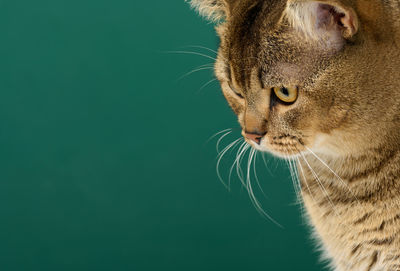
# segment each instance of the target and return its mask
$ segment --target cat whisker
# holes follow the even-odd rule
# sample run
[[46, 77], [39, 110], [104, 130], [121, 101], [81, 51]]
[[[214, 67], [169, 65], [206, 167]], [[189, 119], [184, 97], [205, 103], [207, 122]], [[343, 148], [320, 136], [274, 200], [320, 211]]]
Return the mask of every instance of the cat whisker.
[[266, 199], [266, 194], [264, 192], [259, 180], [256, 170], [256, 164], [258, 152], [257, 150], [253, 150], [255, 151], [254, 154], [253, 171], [256, 181], [257, 184], [261, 192]]
[[228, 129], [223, 130], [216, 133], [211, 136], [210, 137], [206, 142], [207, 143], [217, 136], [228, 131], [232, 131], [232, 128], [228, 128]]
[[301, 196], [301, 187], [299, 174], [297, 165], [296, 161], [293, 160], [291, 161], [294, 169], [294, 171], [296, 178], [297, 182], [296, 183], [298, 188], [300, 201], [302, 199]]
[[[309, 193], [312, 200], [317, 208], [319, 208], [319, 207], [310, 188], [307, 180], [301, 163], [299, 158], [297, 157], [296, 156], [298, 167], [299, 168], [303, 178], [303, 180]], [[300, 178], [299, 180], [299, 185], [300, 183]], [[304, 202], [303, 199], [302, 201]], [[303, 221], [304, 223], [304, 220]]]
[[308, 147], [307, 146], [303, 146], [316, 158], [326, 167], [334, 174], [334, 176], [338, 178], [341, 182], [349, 191], [357, 202], [359, 203], [359, 199], [357, 197], [350, 188], [348, 184], [334, 171], [331, 167], [316, 154]]
[[235, 140], [229, 144], [225, 147], [224, 148], [222, 151], [217, 154], [217, 156], [220, 160], [222, 157], [223, 155], [224, 157], [224, 155], [229, 149], [230, 148], [234, 145], [239, 141], [242, 139], [240, 138], [239, 138]]
[[213, 57], [202, 53], [191, 51], [167, 51], [164, 53], [179, 54], [187, 54], [200, 56], [210, 59], [214, 61], [216, 61], [216, 58]]
[[206, 50], [216, 54], [218, 54], [218, 52], [217, 51], [207, 47], [198, 45], [189, 45], [187, 46], [182, 47], [185, 48], [197, 48]]
[[250, 147], [247, 142], [244, 141], [242, 145], [239, 148], [234, 162], [230, 170], [229, 177], [229, 183], [231, 179], [232, 172], [236, 165], [236, 171], [237, 175], [243, 186], [245, 186], [245, 184], [243, 174], [241, 167], [241, 162], [244, 155]]
[[334, 213], [337, 215], [338, 215], [334, 204], [331, 199], [326, 189], [323, 185], [321, 181], [316, 173], [309, 163], [305, 157], [303, 153], [300, 152], [301, 155], [307, 166], [316, 180], [320, 188], [328, 200], [328, 201], [330, 204]]
[[280, 224], [273, 219], [270, 215], [266, 213], [262, 206], [255, 196], [254, 192], [252, 188], [251, 181], [250, 172], [251, 174], [251, 163], [253, 162], [253, 158], [255, 154], [255, 149], [252, 149], [249, 154], [248, 159], [247, 168], [246, 183], [246, 187], [250, 198], [253, 204], [257, 210], [260, 214], [267, 218], [279, 227], [284, 228]]
[[217, 78], [213, 78], [215, 79], [212, 79], [203, 85], [199, 90], [200, 91], [204, 89], [205, 87], [209, 85], [215, 81], [219, 80]]
[[289, 168], [290, 174], [291, 174], [291, 178], [295, 193], [296, 197], [296, 204], [301, 204], [303, 203], [301, 195], [301, 190], [300, 181], [295, 163], [292, 159], [288, 153], [286, 153], [285, 161], [286, 161]]
[[306, 184], [307, 189], [310, 194], [311, 197], [315, 203], [317, 203], [309, 186], [308, 183], [307, 179], [305, 175], [304, 170], [301, 163], [299, 158], [297, 157], [296, 157], [301, 173], [305, 184]]
[[254, 153], [255, 150], [253, 149], [252, 148], [248, 156], [247, 166], [246, 181], [246, 188], [249, 194], [251, 201], [256, 204], [254, 204], [258, 211], [261, 209], [257, 201], [252, 188], [251, 181], [251, 172], [250, 170], [253, 157]]
[[[242, 151], [242, 150], [246, 145], [248, 143], [244, 142], [239, 146], [239, 147], [236, 153], [235, 159], [231, 167], [230, 168], [228, 178], [228, 183], [230, 187], [231, 182], [231, 178], [233, 170], [237, 162], [237, 161], [240, 157], [240, 155], [239, 155]], [[242, 137], [241, 140], [244, 140]]]
[[217, 175], [222, 184], [223, 184], [228, 191], [230, 191], [230, 182], [227, 184], [224, 182], [219, 169], [220, 163], [223, 157], [228, 151], [228, 150], [232, 148], [241, 140], [242, 140], [242, 137], [241, 137], [237, 139], [224, 148], [219, 154], [218, 152], [218, 158], [216, 166]]
[[[240, 141], [245, 139], [241, 137], [229, 144], [219, 152], [220, 147], [219, 146], [224, 137], [228, 136], [232, 131], [232, 129], [226, 129], [212, 136], [214, 137], [222, 133], [217, 143], [218, 158], [216, 168], [218, 177], [222, 184], [230, 191], [231, 178], [233, 170], [236, 166], [236, 172], [244, 188], [246, 188], [252, 203], [260, 214], [271, 221], [278, 226], [282, 228], [282, 226], [267, 213], [266, 213], [258, 199], [256, 197], [253, 188], [251, 180], [251, 172], [253, 171], [258, 186], [263, 195], [266, 196], [261, 186], [256, 170], [256, 163], [257, 151], [254, 149], [245, 141], [240, 145], [237, 151], [235, 160], [232, 165], [230, 169], [229, 174], [228, 183], [225, 183], [219, 169], [220, 167], [221, 161], [224, 156], [229, 150], [234, 148]], [[246, 175], [244, 176], [241, 168], [242, 160], [248, 150], [250, 150], [247, 159]]]
[[220, 136], [220, 137], [217, 141], [216, 146], [216, 150], [218, 154], [220, 153], [219, 148], [221, 141], [227, 136], [232, 133], [232, 129], [228, 130], [227, 132]]
[[295, 191], [297, 198], [298, 203], [300, 203], [302, 202], [301, 193], [301, 188], [299, 180], [299, 177], [296, 165], [295, 166], [295, 161], [290, 158], [289, 159], [289, 163], [291, 166], [292, 175], [293, 183]]
[[299, 192], [297, 188], [295, 177], [293, 171], [292, 164], [290, 163], [290, 159], [288, 154], [286, 152], [285, 155], [285, 162], [287, 166], [289, 169], [289, 170], [291, 177], [292, 182], [295, 190], [296, 196], [297, 198], [299, 194]]
[[263, 161], [264, 164], [268, 172], [272, 175], [273, 175], [269, 167], [265, 157], [265, 153], [263, 151], [261, 154]]
[[[300, 179], [297, 166], [296, 167], [296, 162], [293, 158], [289, 157], [288, 156], [289, 165], [290, 163], [293, 172], [292, 177], [296, 198], [295, 204], [304, 207], [304, 203], [301, 191]], [[302, 217], [303, 224], [305, 224], [305, 218], [302, 214], [301, 218]]]
[[196, 72], [202, 71], [205, 70], [213, 70], [213, 66], [210, 66], [210, 64], [205, 64], [207, 65], [202, 65], [187, 73], [178, 78], [177, 81], [179, 81], [192, 74]]

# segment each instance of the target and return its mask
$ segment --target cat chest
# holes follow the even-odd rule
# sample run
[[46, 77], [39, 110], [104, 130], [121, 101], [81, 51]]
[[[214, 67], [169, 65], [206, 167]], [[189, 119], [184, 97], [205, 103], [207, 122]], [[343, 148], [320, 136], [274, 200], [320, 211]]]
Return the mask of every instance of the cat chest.
[[315, 200], [308, 195], [303, 195], [304, 202], [310, 222], [314, 228], [315, 232], [315, 238], [320, 242], [328, 257], [338, 264], [342, 264], [346, 269], [352, 266], [350, 270], [358, 270], [356, 267], [362, 270], [368, 270], [363, 268], [368, 266], [373, 262], [376, 269], [370, 270], [379, 270], [380, 266], [385, 266], [385, 260], [400, 253], [400, 240], [399, 236], [400, 228], [400, 207], [396, 203], [379, 205], [368, 203], [325, 205], [319, 205], [315, 203]]

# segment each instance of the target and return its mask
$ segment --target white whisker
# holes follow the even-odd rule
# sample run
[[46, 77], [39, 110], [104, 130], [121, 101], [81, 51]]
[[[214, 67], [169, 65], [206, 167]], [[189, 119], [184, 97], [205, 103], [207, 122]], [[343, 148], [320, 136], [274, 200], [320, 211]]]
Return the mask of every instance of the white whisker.
[[353, 192], [348, 185], [333, 169], [324, 161], [308, 147], [307, 146], [303, 146], [316, 158], [326, 167], [338, 178], [341, 182], [349, 191], [359, 204], [359, 201], [355, 194]]
[[329, 202], [332, 208], [332, 209], [335, 213], [337, 216], [337, 213], [335, 207], [335, 206], [330, 198], [328, 193], [322, 183], [318, 176], [311, 166], [308, 162], [304, 155], [305, 154], [300, 153], [303, 158], [303, 159], [307, 165], [317, 182], [319, 186], [325, 195]]
[[213, 70], [213, 67], [211, 66], [199, 66], [199, 67], [183, 75], [176, 80], [179, 81], [188, 76], [196, 72], [204, 70]]
[[273, 175], [270, 169], [269, 168], [268, 164], [265, 157], [265, 153], [263, 152], [262, 151], [261, 155], [265, 166], [267, 170], [270, 174], [271, 175]]
[[302, 199], [301, 196], [301, 187], [299, 174], [297, 164], [295, 160], [293, 160], [291, 161], [294, 169], [295, 176], [297, 181], [296, 182], [298, 188], [300, 199], [300, 200]]
[[317, 202], [314, 197], [312, 192], [308, 184], [307, 178], [306, 177], [302, 166], [299, 158], [298, 157], [296, 158], [302, 175], [308, 191], [309, 191], [311, 197], [314, 203], [317, 204]]
[[224, 182], [219, 170], [219, 168], [221, 160], [228, 150], [235, 146], [242, 138], [241, 137], [237, 139], [224, 148], [219, 154], [218, 152], [218, 158], [216, 166], [217, 175], [222, 184], [226, 187], [226, 189], [230, 191], [230, 183], [227, 184]]
[[244, 187], [246, 186], [245, 183], [242, 169], [241, 168], [241, 162], [243, 158], [245, 153], [250, 149], [250, 145], [247, 144], [247, 142], [244, 142], [245, 144], [241, 151], [237, 157], [233, 165], [233, 167], [236, 163], [236, 172], [239, 179]]
[[218, 140], [216, 144], [216, 147], [217, 153], [220, 153], [219, 148], [219, 146], [222, 140], [227, 136], [232, 133], [232, 130], [229, 130], [229, 131], [222, 135]]
[[301, 201], [301, 188], [299, 180], [299, 178], [297, 170], [295, 163], [295, 161], [289, 158], [289, 164], [290, 164], [292, 169], [291, 169], [293, 173], [292, 175], [293, 179], [293, 185], [295, 186], [295, 190], [298, 202], [299, 201]]
[[211, 136], [210, 137], [206, 142], [207, 143], [220, 134], [224, 133], [228, 131], [232, 131], [232, 128], [228, 128], [228, 129], [223, 130], [216, 133]]
[[283, 228], [282, 225], [281, 225], [277, 222], [269, 215], [265, 212], [262, 206], [258, 200], [256, 198], [254, 194], [254, 192], [252, 188], [250, 175], [250, 171], [252, 160], [254, 156], [255, 151], [253, 148], [250, 152], [248, 159], [247, 170], [246, 183], [246, 187], [251, 200], [253, 204], [256, 208], [260, 214], [267, 218], [275, 224], [280, 227]]
[[285, 161], [289, 169], [289, 170], [291, 177], [291, 178], [295, 191], [297, 197], [298, 195], [297, 185], [295, 183], [295, 179], [293, 171], [292, 164], [290, 163], [290, 159], [287, 153], [285, 156]]
[[207, 50], [213, 53], [218, 54], [218, 52], [214, 50], [204, 46], [194, 45], [189, 45], [187, 46], [182, 47], [185, 48], [197, 48]]
[[218, 153], [217, 157], [221, 158], [229, 149], [230, 148], [234, 145], [243, 138], [239, 138], [237, 139], [231, 143], [226, 146], [220, 153]]
[[294, 171], [293, 167], [291, 163], [291, 159], [290, 159], [288, 154], [286, 152], [285, 155], [285, 162], [289, 170], [291, 176], [291, 180], [295, 191], [296, 197], [298, 200], [300, 191], [298, 188], [296, 177], [294, 173]]
[[216, 78], [213, 79], [204, 84], [199, 90], [200, 91], [204, 89], [205, 87], [209, 85], [215, 81], [219, 80]]
[[[239, 147], [236, 153], [235, 159], [229, 171], [228, 180], [229, 185], [231, 182], [231, 178], [233, 170], [236, 164], [240, 158], [240, 157], [242, 154], [242, 152], [245, 147], [247, 143], [244, 141]], [[242, 139], [243, 141], [243, 138]]]
[[264, 197], [266, 197], [266, 194], [264, 192], [259, 180], [256, 170], [256, 163], [258, 151], [256, 149], [254, 153], [255, 154], [254, 157], [253, 167], [253, 171], [256, 181], [257, 184], [260, 190]]
[[174, 54], [172, 53], [179, 54], [187, 54], [200, 56], [210, 59], [214, 61], [216, 61], [216, 58], [210, 56], [202, 53], [190, 51], [167, 51], [164, 53], [170, 53]]

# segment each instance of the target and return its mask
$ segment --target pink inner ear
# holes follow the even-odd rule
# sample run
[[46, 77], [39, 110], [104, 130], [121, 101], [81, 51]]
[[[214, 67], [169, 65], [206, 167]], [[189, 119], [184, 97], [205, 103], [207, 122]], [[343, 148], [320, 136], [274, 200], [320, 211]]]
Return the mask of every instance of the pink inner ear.
[[334, 7], [330, 5], [324, 4], [318, 4], [317, 13], [317, 27], [320, 28], [322, 27], [327, 29], [332, 27], [336, 28], [337, 26], [342, 27], [344, 27], [343, 22], [343, 18], [347, 16], [345, 14], [340, 12]]

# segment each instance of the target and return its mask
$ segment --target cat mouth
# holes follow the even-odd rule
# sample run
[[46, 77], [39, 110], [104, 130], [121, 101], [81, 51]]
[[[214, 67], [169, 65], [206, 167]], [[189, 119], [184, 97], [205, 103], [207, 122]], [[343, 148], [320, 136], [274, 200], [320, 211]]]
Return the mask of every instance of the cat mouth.
[[277, 143], [273, 143], [268, 145], [267, 151], [279, 156], [286, 158], [288, 157], [295, 156], [299, 155], [301, 151], [299, 150], [300, 146], [297, 145], [299, 144], [289, 144]]
[[281, 136], [263, 137], [259, 144], [247, 139], [246, 140], [252, 147], [260, 151], [267, 152], [271, 153], [277, 156], [284, 158], [288, 158], [294, 156], [300, 155], [301, 152], [305, 150], [305, 146], [302, 139], [295, 136], [289, 135], [281, 135]]

